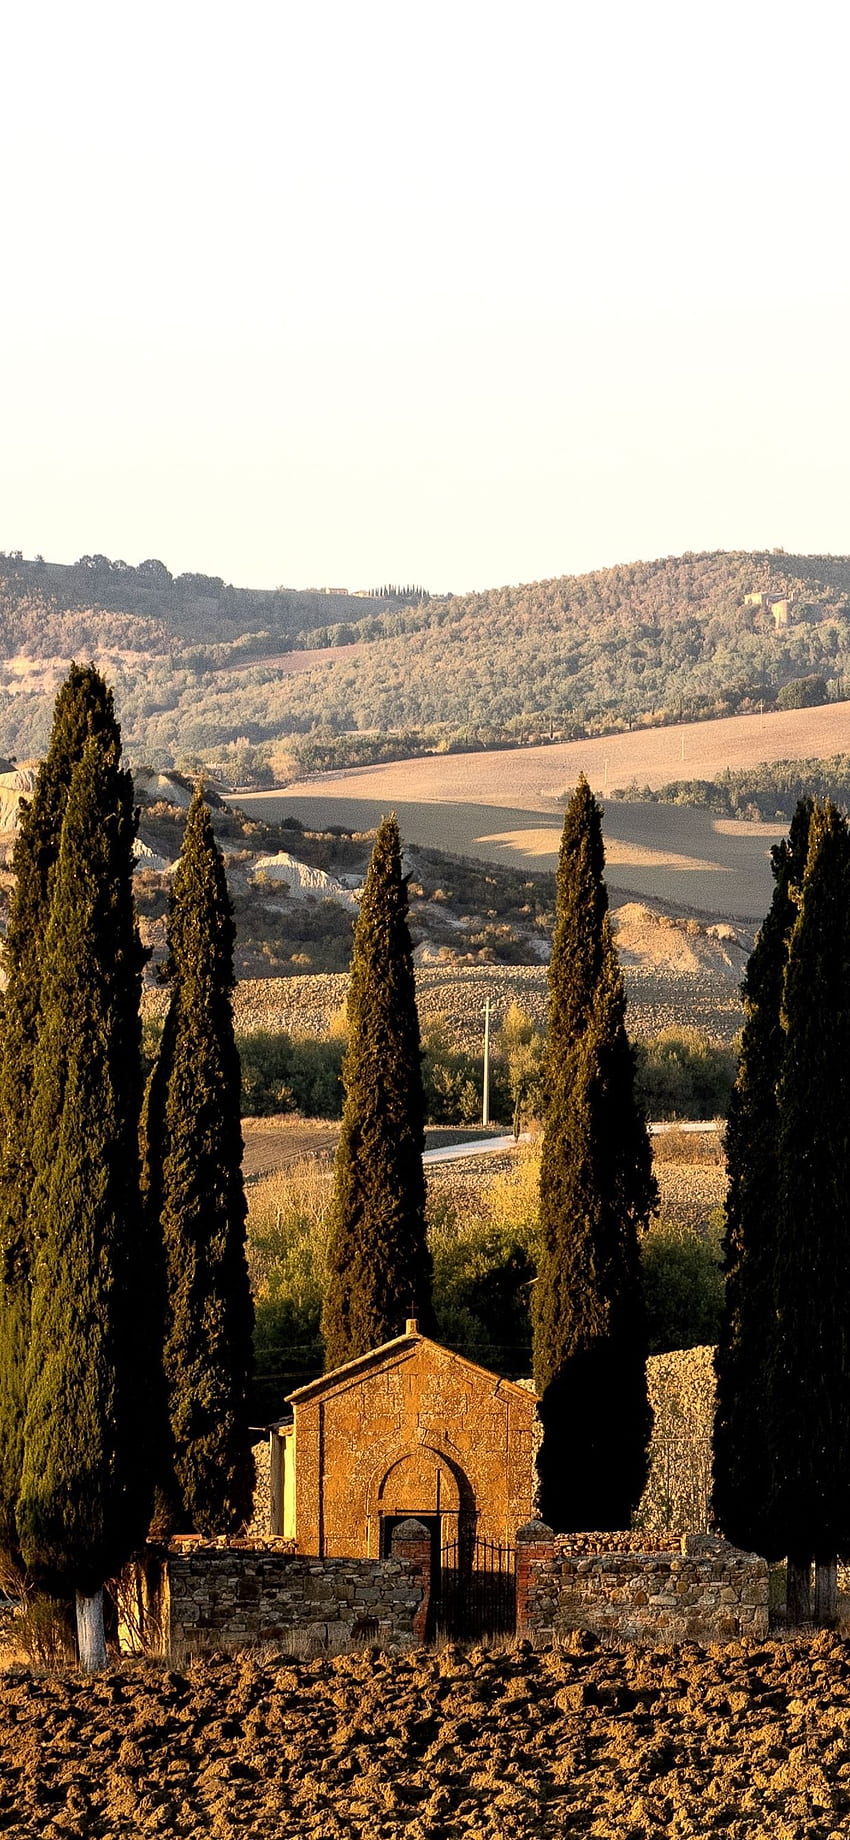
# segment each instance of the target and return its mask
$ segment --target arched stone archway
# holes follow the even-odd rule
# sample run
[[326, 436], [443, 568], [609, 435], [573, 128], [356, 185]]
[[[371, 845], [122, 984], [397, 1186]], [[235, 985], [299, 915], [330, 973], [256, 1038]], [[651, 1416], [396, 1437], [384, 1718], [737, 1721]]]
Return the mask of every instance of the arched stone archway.
[[430, 1527], [439, 1547], [457, 1539], [460, 1526], [474, 1524], [475, 1504], [472, 1488], [460, 1466], [442, 1452], [425, 1444], [397, 1455], [387, 1466], [386, 1459], [374, 1476], [367, 1503], [369, 1553], [378, 1556], [388, 1544], [393, 1525], [404, 1519], [415, 1518]]

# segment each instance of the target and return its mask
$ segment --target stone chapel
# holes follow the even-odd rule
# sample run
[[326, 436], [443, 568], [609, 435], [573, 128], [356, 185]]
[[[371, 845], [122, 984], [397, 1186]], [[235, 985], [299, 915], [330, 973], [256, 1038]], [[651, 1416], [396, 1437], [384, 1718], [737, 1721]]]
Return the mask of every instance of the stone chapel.
[[296, 1390], [289, 1397], [290, 1413], [270, 1430], [270, 1531], [294, 1540], [298, 1552], [323, 1557], [379, 1558], [388, 1555], [394, 1526], [412, 1517], [428, 1526], [436, 1554], [458, 1541], [474, 1537], [510, 1544], [533, 1510], [536, 1396], [529, 1388], [497, 1376], [419, 1333], [417, 1321], [409, 1319], [404, 1334]]

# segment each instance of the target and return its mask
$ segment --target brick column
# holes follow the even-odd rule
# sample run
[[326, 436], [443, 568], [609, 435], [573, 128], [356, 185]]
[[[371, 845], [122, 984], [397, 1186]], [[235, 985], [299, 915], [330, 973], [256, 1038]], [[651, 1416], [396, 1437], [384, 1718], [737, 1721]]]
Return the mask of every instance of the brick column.
[[431, 1540], [428, 1530], [420, 1521], [411, 1518], [397, 1525], [392, 1532], [391, 1553], [393, 1559], [418, 1568], [422, 1587], [422, 1598], [413, 1616], [412, 1631], [415, 1640], [421, 1643], [425, 1642], [431, 1595]]
[[516, 1535], [516, 1633], [518, 1638], [530, 1637], [533, 1641], [535, 1624], [532, 1619], [531, 1596], [541, 1565], [552, 1562], [554, 1547], [554, 1532], [548, 1525], [540, 1520], [532, 1520], [521, 1526]]

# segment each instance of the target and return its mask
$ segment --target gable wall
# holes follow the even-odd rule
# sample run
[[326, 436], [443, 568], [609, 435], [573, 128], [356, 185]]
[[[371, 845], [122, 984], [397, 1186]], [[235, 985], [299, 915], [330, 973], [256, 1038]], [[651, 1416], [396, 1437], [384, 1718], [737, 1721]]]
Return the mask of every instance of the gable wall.
[[488, 1538], [512, 1542], [516, 1530], [531, 1514], [533, 1486], [532, 1440], [536, 1406], [534, 1396], [477, 1369], [424, 1338], [323, 1393], [295, 1404], [294, 1448], [297, 1546], [300, 1552], [332, 1556], [379, 1557], [381, 1515], [441, 1515], [444, 1545], [462, 1523]]

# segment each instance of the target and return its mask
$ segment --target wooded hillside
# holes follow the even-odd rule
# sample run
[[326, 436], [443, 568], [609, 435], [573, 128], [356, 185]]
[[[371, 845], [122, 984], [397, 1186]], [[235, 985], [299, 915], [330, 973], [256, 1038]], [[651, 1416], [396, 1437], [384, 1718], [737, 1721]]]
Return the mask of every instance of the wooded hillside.
[[460, 597], [430, 598], [418, 589], [363, 596], [342, 591], [242, 590], [200, 573], [172, 577], [163, 563], [152, 559], [134, 568], [96, 555], [69, 567], [0, 556], [0, 751], [23, 757], [43, 749], [56, 681], [72, 655], [102, 661], [114, 682], [130, 751], [159, 765], [210, 760], [243, 779], [288, 742], [304, 769], [440, 747], [461, 747], [728, 712], [839, 694], [850, 675], [850, 558], [716, 552], [648, 562]]

